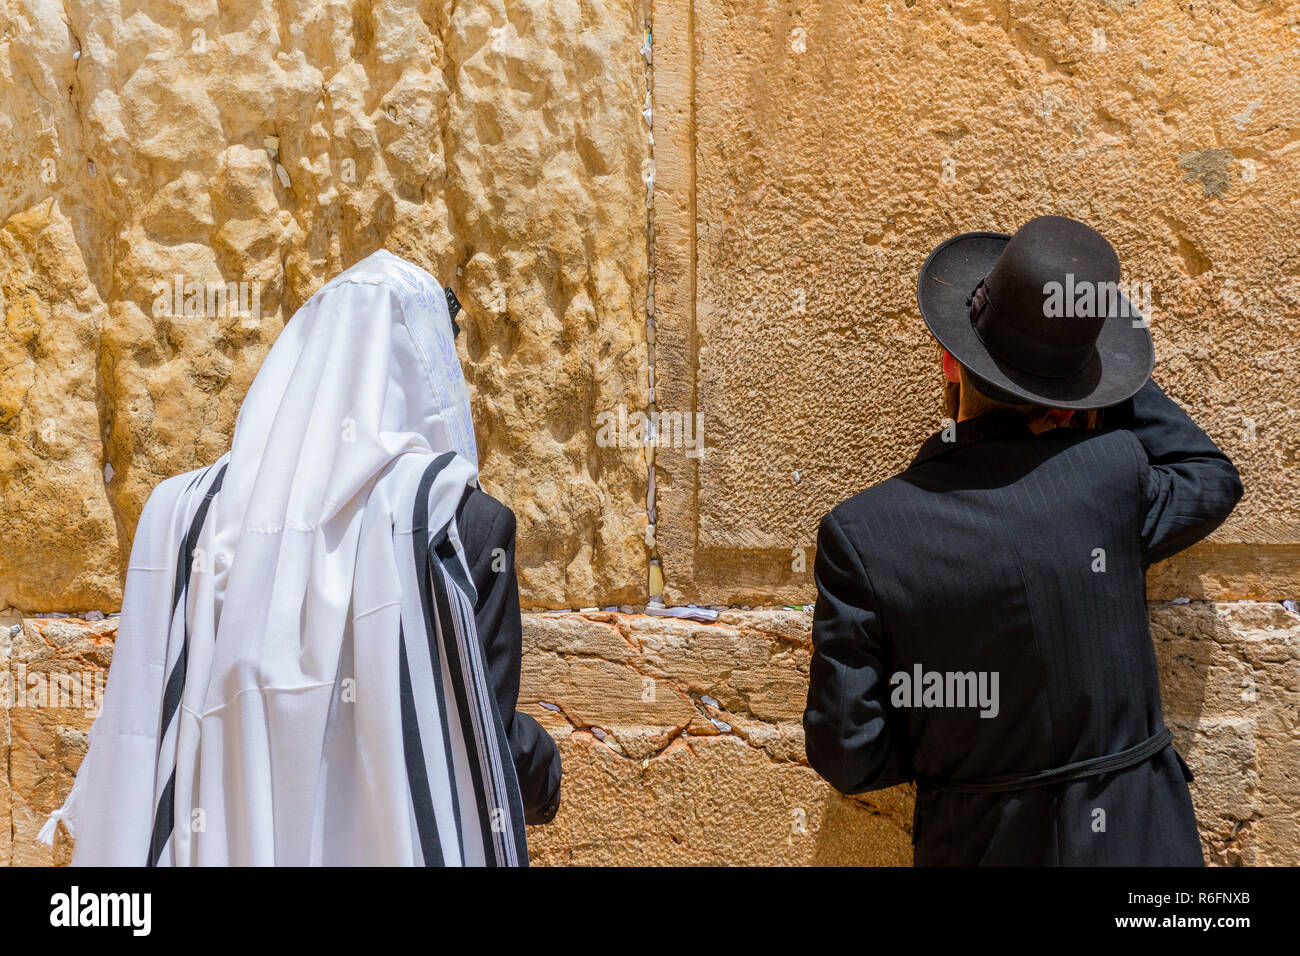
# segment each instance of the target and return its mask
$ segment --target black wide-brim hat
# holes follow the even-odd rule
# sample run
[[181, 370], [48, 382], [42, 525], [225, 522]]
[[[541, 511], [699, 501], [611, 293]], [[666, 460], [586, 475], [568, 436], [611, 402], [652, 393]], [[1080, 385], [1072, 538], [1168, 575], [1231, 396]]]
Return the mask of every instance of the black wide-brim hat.
[[1147, 322], [1123, 293], [1112, 296], [1114, 308], [1084, 320], [1044, 319], [1044, 280], [1074, 281], [1066, 272], [1106, 282], [1119, 279], [1118, 256], [1102, 236], [1084, 224], [1053, 215], [1029, 221], [1014, 236], [991, 232], [970, 232], [951, 237], [936, 247], [925, 260], [918, 279], [917, 302], [927, 327], [943, 347], [973, 376], [977, 388], [989, 398], [1014, 404], [1034, 403], [1062, 409], [1096, 409], [1116, 404], [1134, 395], [1151, 376], [1155, 352]]

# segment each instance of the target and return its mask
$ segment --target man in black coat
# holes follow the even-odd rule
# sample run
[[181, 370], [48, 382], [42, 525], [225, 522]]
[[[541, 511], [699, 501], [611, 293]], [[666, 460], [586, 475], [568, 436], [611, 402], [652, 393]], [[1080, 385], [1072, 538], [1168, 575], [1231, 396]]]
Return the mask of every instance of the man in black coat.
[[524, 822], [534, 826], [550, 822], [560, 807], [560, 753], [551, 737], [536, 720], [515, 709], [519, 701], [519, 672], [524, 650], [524, 627], [519, 611], [519, 586], [515, 579], [515, 512], [478, 488], [467, 489], [455, 514], [478, 601], [474, 608], [474, 622], [487, 664], [487, 674], [509, 745], [524, 806]]
[[[517, 711], [522, 658], [522, 623], [515, 566], [516, 522], [514, 513], [505, 505], [479, 488], [468, 488], [457, 507], [457, 522], [476, 595], [475, 622], [488, 670], [487, 675], [509, 745], [527, 825], [540, 825], [550, 822], [559, 810], [562, 769], [560, 756], [554, 740], [531, 716]], [[454, 336], [460, 332], [457, 316], [463, 307], [449, 288], [445, 293]]]
[[522, 622], [514, 562], [516, 523], [512, 510], [478, 488], [466, 490], [456, 514], [477, 599], [475, 614], [476, 629], [483, 648], [489, 681], [501, 717], [515, 767], [527, 825], [539, 825], [549, 822], [560, 808], [561, 760], [554, 740], [530, 715], [517, 711], [522, 655]]
[[[850, 795], [915, 780], [914, 858], [917, 865], [1202, 865], [1203, 858], [1187, 782], [1193, 778], [1165, 727], [1145, 599], [1146, 568], [1205, 537], [1228, 516], [1243, 491], [1229, 458], [1149, 379], [1154, 357], [1147, 325], [1121, 292], [1118, 257], [1098, 232], [1069, 219], [1041, 216], [1011, 236], [970, 232], [939, 245], [922, 268], [917, 293], [923, 317], [944, 349], [945, 374], [959, 391], [957, 421], [925, 442], [908, 469], [837, 506], [820, 523], [815, 573], [818, 589], [805, 726], [808, 761], [837, 789]], [[1074, 427], [1091, 410], [1104, 408], [1104, 428]]]

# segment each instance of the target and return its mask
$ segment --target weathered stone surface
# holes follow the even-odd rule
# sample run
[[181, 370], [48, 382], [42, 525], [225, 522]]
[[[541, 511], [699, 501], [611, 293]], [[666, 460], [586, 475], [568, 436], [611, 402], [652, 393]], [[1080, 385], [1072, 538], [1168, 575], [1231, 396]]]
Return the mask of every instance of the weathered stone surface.
[[1300, 616], [1275, 603], [1242, 602], [1229, 604], [1152, 605], [1152, 632], [1161, 669], [1166, 716], [1178, 744], [1197, 777], [1192, 789], [1207, 859], [1220, 864], [1300, 864]]
[[1148, 574], [1148, 598], [1154, 600], [1173, 600], [1180, 597], [1202, 600], [1242, 599], [1259, 600], [1300, 596], [1300, 545], [1254, 545], [1217, 543], [1211, 539], [1154, 566]]
[[[112, 609], [120, 604], [119, 575], [143, 501], [162, 477], [209, 462], [226, 449], [240, 401], [275, 335], [295, 309], [328, 278], [382, 245], [425, 266], [457, 290], [466, 307], [461, 345], [473, 396], [485, 485], [513, 507], [519, 519], [519, 577], [527, 606], [583, 606], [645, 599], [645, 466], [638, 449], [597, 447], [592, 422], [600, 410], [645, 406], [646, 209], [642, 170], [648, 159], [641, 2], [332, 3], [243, 1], [187, 10], [167, 3], [11, 4], [0, 16], [0, 371], [0, 602], [29, 610]], [[175, 275], [190, 283], [248, 283], [247, 315], [217, 303], [190, 317], [166, 308]]]
[[718, 625], [695, 624], [674, 619], [610, 614], [529, 617], [520, 700], [550, 704], [576, 729], [596, 728], [609, 744], [635, 760], [653, 755], [683, 734], [724, 723], [736, 734], [762, 747], [772, 746], [784, 760], [792, 749], [802, 752], [800, 724], [807, 682], [809, 617], [802, 614], [802, 634], [784, 638], [762, 629], [764, 615], [741, 616]]
[[702, 413], [708, 450], [702, 460], [670, 448], [657, 451], [658, 536], [670, 603], [802, 603], [812, 599], [811, 559], [803, 571], [792, 549], [812, 549], [819, 516], [838, 501], [902, 468], [940, 420], [938, 354], [915, 308], [915, 282], [924, 255], [944, 237], [965, 230], [1010, 231], [1036, 214], [1066, 214], [1094, 223], [1118, 248], [1129, 281], [1151, 283], [1158, 377], [1239, 463], [1248, 495], [1214, 542], [1248, 545], [1257, 553], [1250, 568], [1187, 561], [1158, 578], [1161, 597], [1202, 591], [1209, 598], [1293, 597], [1300, 537], [1300, 419], [1286, 357], [1300, 321], [1300, 261], [1293, 244], [1300, 222], [1300, 77], [1291, 66], [1300, 28], [1270, 7], [1187, 8], [1171, 1], [1075, 6], [1039, 1], [876, 4], [823, 0], [796, 5], [764, 5], [728, 0], [656, 3], [655, 397], [661, 410]]
[[865, 801], [843, 798], [826, 787], [809, 768], [771, 758], [733, 735], [681, 739], [646, 764], [620, 756], [588, 734], [576, 732], [560, 741], [566, 772], [564, 801], [554, 822], [529, 830], [530, 857], [534, 865], [906, 865], [910, 860], [910, 835], [901, 822], [906, 813], [891, 814]]
[[[908, 786], [848, 799], [833, 792], [805, 763], [801, 719], [807, 684], [809, 614], [797, 610], [726, 611], [714, 625], [643, 616], [599, 613], [525, 616], [520, 708], [537, 717], [560, 743], [565, 771], [561, 812], [553, 824], [529, 830], [530, 849], [537, 863], [907, 864], [910, 860], [911, 794]], [[1300, 617], [1273, 603], [1152, 604], [1152, 631], [1161, 668], [1167, 721], [1197, 778], [1192, 786], [1207, 861], [1223, 864], [1300, 864]], [[8, 764], [12, 795], [0, 784], [0, 807], [13, 800], [14, 863], [65, 861], [69, 842], [61, 837], [52, 853], [34, 838], [47, 813], [61, 802], [83, 755], [90, 716], [82, 707], [23, 706], [7, 708], [14, 735]], [[30, 686], [51, 688], [50, 675], [103, 674], [116, 621], [27, 620], [12, 645], [11, 668], [21, 668]]]
[[27, 619], [23, 621], [20, 632], [12, 638], [5, 698], [11, 737], [7, 766], [7, 787], [12, 807], [12, 865], [46, 865], [69, 862], [72, 845], [62, 830], [53, 847], [37, 842], [37, 834], [49, 813], [63, 803], [86, 751], [87, 735], [100, 704], [117, 624], [116, 617], [92, 623], [76, 619]]
[[911, 799], [901, 788], [852, 800], [836, 794], [805, 764], [801, 720], [807, 683], [809, 615], [798, 612], [729, 612], [714, 626], [654, 617], [606, 614], [526, 617], [521, 705], [558, 737], [565, 770], [561, 811], [553, 823], [529, 830], [530, 853], [537, 864], [905, 864], [910, 862]]
[[[12, 826], [11, 789], [9, 777], [10, 755], [10, 739], [9, 704], [6, 698], [0, 708], [0, 866], [10, 866], [12, 850]], [[10, 624], [4, 620], [4, 616], [0, 613], [0, 689], [9, 687]]]
[[[103, 444], [101, 438], [97, 358], [104, 305], [94, 288], [75, 235], [84, 224], [66, 214], [63, 203], [50, 198], [6, 217], [0, 225], [0, 309], [5, 317], [0, 333], [0, 604], [12, 604], [30, 611], [51, 611], [65, 607], [110, 608], [120, 603], [118, 574], [120, 551], [118, 530], [105, 488]], [[0, 174], [0, 203], [12, 199], [4, 194], [7, 177]], [[0, 125], [0, 144], [8, 132]], [[0, 145], [0, 158], [11, 154]]]

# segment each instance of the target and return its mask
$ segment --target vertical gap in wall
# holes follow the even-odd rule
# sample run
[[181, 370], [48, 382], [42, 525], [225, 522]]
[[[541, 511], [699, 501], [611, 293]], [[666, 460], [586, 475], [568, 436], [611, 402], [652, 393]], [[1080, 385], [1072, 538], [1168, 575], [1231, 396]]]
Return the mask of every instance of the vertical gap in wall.
[[[4, 749], [3, 784], [6, 789], [5, 798], [8, 803], [8, 827], [7, 844], [5, 850], [5, 866], [13, 866], [14, 847], [16, 840], [16, 828], [13, 812], [12, 744], [11, 709], [14, 693], [3, 693], [3, 724], [0, 729], [3, 733]], [[8, 688], [14, 686], [12, 679], [12, 655], [11, 651], [15, 628], [21, 628], [21, 614], [17, 623], [10, 623], [6, 615], [0, 621], [0, 651], [6, 659], [4, 679]], [[12, 610], [6, 607], [5, 612]]]
[[651, 8], [647, 3], [641, 54], [644, 60], [646, 93], [642, 113], [647, 126], [648, 156], [644, 178], [646, 189], [646, 248], [647, 252], [646, 331], [648, 400], [646, 442], [643, 447], [643, 457], [647, 470], [646, 506], [648, 523], [645, 537], [648, 559], [647, 604], [662, 606], [663, 576], [655, 535], [657, 521], [655, 469], [655, 436], [656, 424], [655, 327], [654, 197], [653, 71], [653, 28]]

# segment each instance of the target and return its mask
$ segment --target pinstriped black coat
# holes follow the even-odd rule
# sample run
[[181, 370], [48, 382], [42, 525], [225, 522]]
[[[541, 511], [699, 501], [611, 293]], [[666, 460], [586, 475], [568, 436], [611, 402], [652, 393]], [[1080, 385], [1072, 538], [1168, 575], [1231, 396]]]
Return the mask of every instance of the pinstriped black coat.
[[[910, 468], [838, 505], [821, 522], [815, 570], [818, 589], [805, 728], [808, 760], [837, 790], [854, 794], [920, 778], [956, 782], [1047, 769], [1120, 751], [1158, 733], [1164, 722], [1145, 599], [1145, 569], [1207, 535], [1226, 518], [1243, 492], [1235, 468], [1208, 438], [1151, 380], [1131, 401], [1108, 411], [1104, 430], [1053, 429], [1036, 437], [1018, 415], [998, 412], [958, 424], [947, 442], [941, 433], [926, 441]], [[1191, 772], [1171, 745], [1136, 766], [1097, 777], [1007, 793], [950, 793], [919, 785], [913, 838], [916, 865], [1201, 865], [1203, 860], [1188, 787]], [[891, 676], [924, 672], [998, 673], [998, 715], [984, 718], [974, 706], [916, 707], [892, 696]]]

